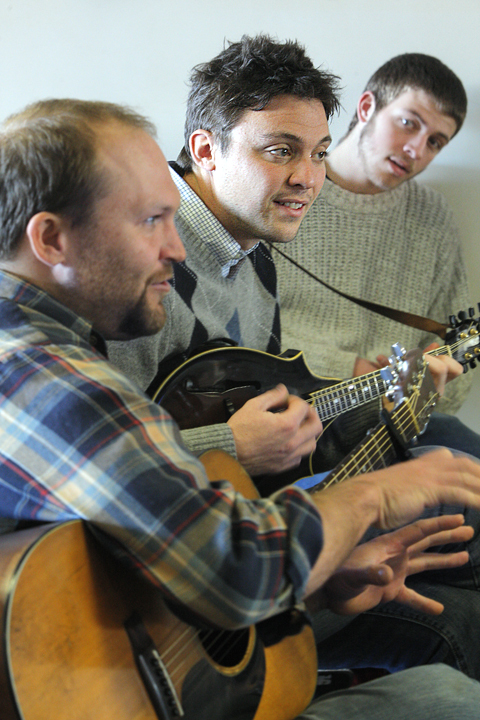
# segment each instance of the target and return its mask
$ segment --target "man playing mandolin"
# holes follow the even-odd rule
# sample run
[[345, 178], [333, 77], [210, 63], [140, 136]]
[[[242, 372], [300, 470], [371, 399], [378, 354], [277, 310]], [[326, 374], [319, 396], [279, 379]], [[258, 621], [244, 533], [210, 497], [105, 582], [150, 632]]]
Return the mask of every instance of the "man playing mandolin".
[[[182, 201], [175, 223], [187, 251], [187, 260], [174, 268], [173, 290], [166, 299], [167, 321], [161, 333], [126, 344], [114, 342], [109, 344], [109, 358], [151, 395], [158, 383], [173, 367], [172, 358], [178, 363], [207, 342], [228, 339], [242, 346], [277, 354], [280, 350], [280, 329], [275, 270], [269, 249], [259, 240], [292, 241], [305, 215], [322, 186], [325, 176], [325, 159], [331, 140], [327, 121], [339, 107], [337, 77], [316, 68], [297, 43], [277, 43], [265, 36], [243, 37], [240, 42], [231, 44], [210, 62], [196, 67], [192, 74], [185, 130], [185, 145], [170, 171]], [[220, 446], [239, 460], [251, 474], [278, 473], [298, 465], [302, 457], [313, 451], [322, 426], [313, 409], [287, 393], [285, 387], [277, 387], [249, 401], [227, 421], [182, 432], [184, 440], [194, 452]]]

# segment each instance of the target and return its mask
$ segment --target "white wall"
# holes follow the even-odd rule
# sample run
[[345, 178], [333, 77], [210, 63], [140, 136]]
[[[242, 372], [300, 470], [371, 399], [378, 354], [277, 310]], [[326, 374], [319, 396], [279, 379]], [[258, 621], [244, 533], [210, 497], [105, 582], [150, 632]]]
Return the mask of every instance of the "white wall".
[[[186, 0], [0, 0], [0, 119], [38, 98], [68, 96], [128, 103], [150, 117], [159, 127], [160, 142], [168, 158], [174, 158], [182, 144], [184, 109], [189, 71], [194, 64], [210, 59], [223, 47], [224, 40], [237, 40], [244, 33], [266, 32], [281, 39], [297, 39], [305, 45], [314, 62], [341, 76], [345, 90], [341, 100], [346, 111], [331, 124], [334, 139], [340, 137], [354, 108], [355, 100], [369, 75], [388, 58], [402, 52], [415, 51], [437, 55], [462, 78], [470, 100], [469, 112], [462, 132], [421, 177], [447, 194], [460, 223], [468, 265], [472, 305], [480, 300], [480, 284], [477, 274], [480, 264], [480, 249], [477, 236], [480, 225], [480, 3], [476, 0], [301, 0], [239, 0], [233, 4], [224, 0], [196, 1]], [[480, 433], [480, 418], [475, 406], [480, 397], [480, 369], [476, 370], [474, 387], [459, 416]]]

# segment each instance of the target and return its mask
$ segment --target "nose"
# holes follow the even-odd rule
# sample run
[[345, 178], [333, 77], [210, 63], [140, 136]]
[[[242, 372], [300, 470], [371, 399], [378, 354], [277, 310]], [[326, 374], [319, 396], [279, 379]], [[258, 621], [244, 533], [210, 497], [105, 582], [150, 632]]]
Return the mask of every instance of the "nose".
[[160, 259], [164, 260], [167, 259], [173, 262], [180, 262], [186, 259], [186, 254], [185, 248], [176, 229], [173, 219], [168, 221], [165, 230], [163, 241], [161, 244], [160, 255]]
[[425, 151], [428, 140], [428, 136], [426, 134], [418, 133], [415, 135], [410, 137], [406, 142], [404, 146], [404, 151], [413, 159], [420, 159]]
[[289, 179], [289, 184], [292, 186], [300, 186], [305, 189], [315, 188], [320, 182], [320, 188], [325, 176], [325, 169], [324, 165], [319, 166], [315, 166], [311, 157], [299, 159], [295, 164]]

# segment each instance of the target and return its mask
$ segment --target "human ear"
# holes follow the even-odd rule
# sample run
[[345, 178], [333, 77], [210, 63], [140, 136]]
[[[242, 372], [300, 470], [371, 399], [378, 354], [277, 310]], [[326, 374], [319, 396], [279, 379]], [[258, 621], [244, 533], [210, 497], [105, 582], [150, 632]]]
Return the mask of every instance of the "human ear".
[[369, 121], [375, 112], [376, 106], [375, 98], [374, 94], [370, 91], [364, 91], [360, 97], [357, 106], [357, 116], [360, 123], [365, 123]]
[[200, 168], [210, 171], [215, 169], [215, 161], [214, 157], [215, 153], [215, 146], [212, 134], [211, 132], [200, 129], [192, 133], [189, 140], [189, 146], [191, 155], [196, 165]]
[[26, 231], [27, 238], [31, 249], [36, 258], [44, 264], [52, 267], [60, 263], [64, 263], [66, 250], [66, 237], [64, 224], [64, 220], [59, 216], [53, 213], [45, 212], [40, 212], [33, 216], [28, 223]]

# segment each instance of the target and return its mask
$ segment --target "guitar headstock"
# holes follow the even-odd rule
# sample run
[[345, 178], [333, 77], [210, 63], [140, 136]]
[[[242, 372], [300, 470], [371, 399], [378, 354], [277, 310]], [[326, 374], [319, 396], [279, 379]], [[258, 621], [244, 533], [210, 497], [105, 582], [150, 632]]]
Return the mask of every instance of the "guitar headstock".
[[[408, 420], [403, 421], [397, 429], [403, 436], [403, 440], [406, 444], [424, 431], [437, 401], [438, 395], [432, 376], [428, 368], [428, 363], [421, 350], [417, 349], [406, 352], [397, 345], [391, 347], [394, 351], [395, 361], [394, 365], [396, 377], [387, 392], [386, 397], [393, 402], [393, 413], [397, 418], [403, 416], [403, 411], [397, 412], [402, 405], [408, 403]], [[389, 359], [392, 365], [393, 357]]]
[[451, 329], [447, 331], [445, 338], [445, 343], [449, 346], [452, 357], [463, 365], [465, 373], [470, 368], [476, 368], [476, 359], [480, 357], [480, 317], [474, 318], [475, 313], [474, 308], [470, 307], [468, 312], [464, 311], [459, 312], [458, 316], [452, 315], [449, 318]]

